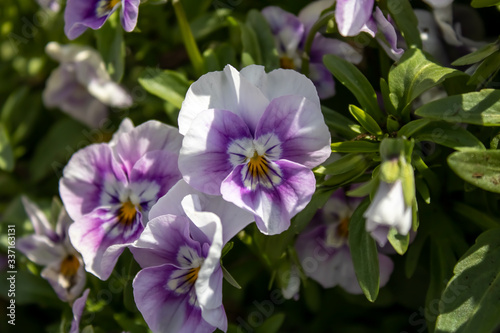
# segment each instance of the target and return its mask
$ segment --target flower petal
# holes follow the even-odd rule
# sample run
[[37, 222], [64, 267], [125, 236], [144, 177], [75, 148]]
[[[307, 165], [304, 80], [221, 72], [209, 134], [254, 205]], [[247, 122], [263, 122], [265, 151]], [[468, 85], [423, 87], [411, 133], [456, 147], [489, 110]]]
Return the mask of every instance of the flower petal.
[[233, 203], [237, 206], [253, 213], [258, 227], [262, 233], [271, 235], [280, 233], [289, 228], [291, 218], [305, 207], [310, 200], [315, 190], [315, 186], [316, 182], [312, 171], [308, 168], [296, 163], [284, 160], [274, 162], [281, 171], [282, 175], [281, 183], [275, 187], [267, 188], [259, 185], [254, 191], [245, 187], [241, 175], [242, 165], [235, 168], [231, 173], [223, 182], [221, 188], [221, 192], [224, 199]]
[[47, 280], [50, 284], [60, 299], [64, 302], [71, 302], [81, 294], [86, 282], [86, 274], [82, 260], [78, 258], [80, 265], [75, 275], [68, 277], [63, 276], [61, 272], [61, 260], [54, 262], [43, 269], [40, 275]]
[[79, 151], [73, 155], [63, 171], [63, 176], [59, 183], [60, 196], [69, 215], [75, 221], [99, 207], [108, 196], [114, 193], [110, 186], [119, 186], [114, 183], [127, 183], [126, 176], [112, 156], [111, 150], [107, 144], [93, 144]]
[[310, 79], [294, 70], [286, 69], [277, 69], [265, 74], [264, 66], [251, 65], [242, 69], [240, 73], [246, 79], [259, 89], [260, 89], [269, 101], [278, 97], [289, 95], [295, 95], [302, 96], [315, 103], [320, 104], [319, 98], [315, 87], [312, 83]]
[[71, 40], [75, 39], [85, 32], [86, 28], [99, 29], [103, 25], [111, 13], [102, 17], [97, 17], [95, 11], [99, 0], [90, 0], [86, 1], [76, 0], [68, 0], [64, 14], [65, 25], [64, 30], [67, 37]]
[[70, 333], [78, 333], [79, 331], [79, 326], [80, 322], [86, 303], [90, 290], [91, 289], [86, 289], [83, 293], [81, 297], [75, 300], [72, 307], [73, 315], [73, 320], [71, 326]]
[[60, 260], [65, 256], [65, 250], [62, 244], [55, 243], [47, 237], [45, 236], [34, 234], [35, 235], [30, 235], [20, 238], [16, 243], [18, 249], [28, 257], [28, 259], [37, 264], [42, 265], [47, 265]]
[[322, 163], [330, 156], [331, 152], [330, 144], [331, 140], [329, 131], [326, 125], [319, 106], [303, 97], [297, 96], [285, 96], [273, 99], [267, 108], [260, 122], [256, 131], [256, 138], [269, 133], [274, 133], [281, 140], [281, 159], [289, 160], [303, 165], [310, 168], [314, 167]]
[[178, 155], [181, 145], [182, 137], [176, 128], [162, 123], [155, 120], [150, 120], [119, 136], [116, 141], [116, 145], [113, 149], [113, 153], [121, 163], [125, 172], [130, 176], [134, 165], [148, 152], [158, 150], [164, 150]]
[[270, 25], [271, 30], [277, 41], [278, 53], [287, 55], [293, 57], [297, 52], [299, 45], [304, 38], [304, 26], [296, 16], [276, 6], [270, 6], [262, 9], [262, 14]]
[[134, 299], [139, 310], [143, 316], [150, 329], [154, 332], [176, 332], [189, 333], [194, 332], [199, 333], [212, 332], [216, 329], [209, 324], [202, 318], [201, 309], [189, 303], [190, 293], [178, 295], [173, 291], [169, 290], [166, 286], [169, 277], [179, 268], [165, 263], [165, 265], [145, 268], [138, 273], [133, 282]]
[[269, 102], [260, 90], [256, 87], [243, 75], [230, 65], [226, 65], [223, 71], [213, 72], [204, 75], [191, 85], [182, 104], [178, 120], [180, 134], [185, 135], [190, 127], [192, 122], [201, 113], [209, 109], [216, 109], [229, 110], [242, 118], [252, 132]]
[[185, 135], [179, 158], [179, 168], [184, 177], [185, 181], [194, 188], [205, 193], [213, 195], [220, 195], [220, 184], [232, 170], [233, 166], [230, 161], [230, 156], [227, 149], [234, 140], [242, 138], [252, 138], [248, 127], [240, 117], [229, 111], [216, 109], [206, 110], [193, 121], [193, 125]]
[[309, 76], [316, 88], [318, 92], [319, 97], [323, 100], [331, 97], [335, 94], [336, 90], [335, 89], [335, 82], [332, 75], [324, 65], [319, 63], [311, 63], [309, 67]]
[[32, 223], [34, 230], [36, 234], [42, 236], [46, 236], [53, 241], [57, 241], [58, 237], [47, 219], [45, 215], [38, 206], [27, 197], [23, 195], [21, 198], [24, 208], [29, 218]]
[[382, 41], [380, 44], [386, 52], [392, 59], [396, 61], [400, 58], [404, 51], [403, 49], [397, 46], [397, 34], [395, 28], [388, 19], [386, 19], [383, 13], [377, 5], [373, 16], [376, 21], [377, 27], [381, 29], [379, 31], [383, 34], [389, 45], [387, 45]]
[[138, 12], [140, 3], [140, 0], [122, 0], [121, 17], [121, 23], [125, 31], [130, 32], [134, 29], [137, 23]]
[[358, 35], [362, 28], [371, 16], [374, 4], [374, 0], [337, 0], [335, 16], [337, 25], [339, 32], [342, 36], [354, 36]]
[[314, 23], [320, 18], [320, 14], [326, 9], [332, 6], [335, 2], [335, 0], [321, 0], [317, 1], [313, 1], [302, 9], [299, 13], [298, 17], [303, 24], [305, 25], [306, 29], [306, 35], [308, 32]]

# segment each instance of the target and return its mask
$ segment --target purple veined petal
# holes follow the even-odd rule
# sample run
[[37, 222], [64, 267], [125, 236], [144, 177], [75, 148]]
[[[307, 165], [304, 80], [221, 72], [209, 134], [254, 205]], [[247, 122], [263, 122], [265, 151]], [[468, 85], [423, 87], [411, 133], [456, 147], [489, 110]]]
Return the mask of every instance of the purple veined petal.
[[237, 206], [253, 213], [258, 227], [262, 233], [270, 235], [279, 234], [290, 227], [290, 219], [307, 205], [310, 200], [315, 189], [315, 179], [312, 171], [308, 168], [296, 163], [285, 160], [279, 160], [274, 162], [281, 172], [281, 182], [271, 188], [266, 188], [259, 184], [255, 190], [248, 189], [243, 182], [242, 171], [243, 165], [237, 166], [223, 182], [221, 188], [221, 192], [224, 199], [233, 203]]
[[[96, 10], [97, 6], [100, 0], [90, 0], [86, 1], [76, 0], [68, 0], [66, 6], [64, 17], [65, 25], [64, 30], [67, 37], [71, 40], [75, 39], [85, 32], [89, 28], [96, 30], [102, 26], [112, 12], [102, 17], [97, 17]], [[116, 10], [116, 5], [113, 10]]]
[[219, 216], [223, 227], [223, 242], [226, 243], [250, 223], [254, 221], [253, 214], [244, 210], [225, 200], [220, 196], [208, 195], [196, 190], [187, 184], [184, 180], [180, 180], [177, 184], [172, 187], [167, 194], [160, 198], [156, 204], [152, 208], [149, 213], [149, 220], [162, 215], [170, 214], [180, 216], [185, 216], [185, 212], [182, 208], [181, 203], [182, 198], [188, 195], [197, 195], [199, 199], [201, 211], [212, 212]]
[[210, 245], [207, 255], [200, 269], [195, 283], [195, 287], [197, 299], [202, 310], [202, 316], [209, 324], [219, 328], [225, 332], [227, 329], [227, 319], [222, 304], [222, 271], [220, 265], [220, 260], [223, 246], [224, 246], [222, 235], [222, 225], [218, 216], [210, 212], [203, 212], [199, 211], [200, 203], [197, 195], [188, 195], [182, 200], [181, 204], [186, 214], [196, 227], [209, 239]]
[[[220, 185], [234, 167], [231, 162], [228, 150], [232, 142], [238, 139], [247, 138], [251, 140], [252, 136], [247, 125], [238, 115], [226, 110], [211, 109], [203, 112], [193, 121], [192, 125], [184, 138], [179, 158], [179, 168], [186, 182], [196, 189], [202, 192], [213, 195], [220, 195]], [[242, 162], [246, 156], [241, 156]]]
[[132, 121], [128, 117], [123, 119], [119, 126], [118, 130], [113, 134], [112, 138], [109, 142], [108, 145], [111, 147], [117, 146], [116, 145], [121, 135], [128, 132], [132, 131], [135, 127]]
[[380, 287], [382, 287], [386, 285], [389, 280], [393, 270], [394, 266], [394, 264], [392, 260], [387, 256], [383, 254], [378, 254], [379, 263], [380, 281]]
[[142, 314], [146, 322], [151, 330], [156, 333], [165, 332], [198, 333], [205, 333], [213, 332], [216, 328], [206, 322], [203, 318], [201, 309], [195, 305], [191, 304], [190, 300], [191, 296], [189, 292], [185, 294], [178, 294], [174, 291], [170, 290], [165, 286], [170, 277], [179, 269], [171, 264], [165, 264], [160, 266], [148, 267], [140, 271], [134, 279], [133, 284], [134, 299], [139, 310]]
[[57, 107], [79, 121], [87, 125], [92, 128], [98, 128], [103, 120], [108, 116], [108, 108], [89, 93], [86, 88], [77, 81], [74, 71], [74, 65], [65, 64], [55, 69], [50, 75], [48, 79], [42, 96], [45, 106], [50, 108]]
[[290, 95], [296, 95], [305, 97], [309, 100], [319, 105], [320, 101], [315, 87], [309, 78], [294, 70], [286, 69], [278, 69], [274, 70], [269, 73], [266, 73], [263, 66], [252, 65], [246, 67], [241, 70], [240, 74], [248, 80], [253, 85], [260, 89], [265, 96], [270, 101], [278, 97]]
[[65, 276], [61, 271], [62, 261], [66, 258], [64, 258], [45, 267], [41, 272], [41, 276], [48, 281], [60, 299], [64, 302], [71, 302], [77, 298], [81, 293], [86, 283], [86, 274], [82, 260], [78, 255], [79, 267], [73, 276]]
[[55, 243], [44, 235], [39, 235], [35, 234], [22, 237], [16, 243], [18, 250], [25, 254], [28, 259], [37, 264], [42, 265], [48, 265], [54, 262], [59, 260], [65, 256], [65, 250], [62, 244]]
[[21, 198], [22, 203], [27, 214], [34, 228], [35, 234], [42, 236], [47, 236], [51, 240], [55, 242], [60, 237], [55, 233], [45, 215], [38, 206], [27, 197], [23, 195]]
[[194, 83], [190, 87], [182, 104], [178, 120], [180, 134], [186, 135], [192, 123], [199, 114], [209, 109], [216, 109], [229, 110], [242, 118], [252, 132], [269, 102], [262, 92], [250, 82], [234, 68], [228, 64], [223, 71], [213, 72], [208, 73], [202, 76]]
[[163, 215], [154, 218], [149, 221], [141, 235], [132, 245], [130, 249], [135, 259], [139, 264], [143, 268], [161, 265], [166, 263], [178, 266], [177, 258], [180, 247], [187, 245], [188, 247], [197, 249], [201, 251], [199, 243], [193, 240], [190, 236], [189, 220], [187, 217], [170, 215]]
[[117, 219], [117, 211], [109, 211], [102, 209], [97, 209], [90, 213], [85, 215], [70, 226], [69, 231], [69, 235], [72, 243], [76, 250], [81, 253], [84, 261], [86, 270], [102, 280], [106, 280], [110, 276], [117, 261], [124, 249], [135, 241], [140, 235], [143, 230], [140, 211], [134, 220], [125, 225]]
[[374, 19], [373, 20], [373, 16], [370, 16], [368, 20], [363, 26], [360, 31], [360, 32], [364, 32], [368, 34], [369, 34], [373, 39], [378, 31], [377, 25]]
[[319, 97], [323, 100], [323, 99], [327, 99], [335, 95], [336, 90], [335, 89], [335, 82], [332, 75], [324, 65], [320, 63], [311, 63], [309, 66], [309, 77], [313, 82], [318, 92]]
[[389, 45], [387, 45], [383, 42], [380, 42], [380, 44], [384, 49], [391, 59], [396, 61], [400, 58], [404, 51], [402, 48], [398, 48], [397, 43], [397, 34], [395, 28], [388, 19], [386, 19], [383, 13], [377, 5], [373, 16], [376, 22], [380, 32], [383, 34]]
[[130, 176], [134, 165], [148, 152], [158, 150], [163, 150], [178, 154], [181, 146], [182, 138], [177, 129], [171, 126], [167, 125], [155, 120], [150, 120], [136, 127], [128, 132], [121, 134], [117, 139], [116, 144], [113, 148], [113, 153], [123, 166], [125, 173]]
[[306, 37], [308, 33], [313, 24], [320, 18], [320, 14], [326, 9], [332, 6], [335, 2], [335, 0], [321, 0], [319, 1], [313, 1], [305, 7], [300, 11], [298, 17], [304, 25], [306, 29], [305, 33]]
[[109, 204], [108, 197], [116, 192], [115, 187], [127, 183], [127, 179], [120, 167], [114, 159], [111, 150], [107, 144], [94, 144], [82, 149], [73, 155], [63, 171], [63, 176], [59, 183], [59, 189], [61, 198], [68, 213], [71, 218], [76, 221], [84, 215], [89, 213], [103, 204]]
[[258, 138], [269, 133], [274, 133], [279, 139], [281, 143], [281, 155], [280, 159], [284, 159], [298, 163], [310, 168], [312, 168], [322, 163], [330, 156], [331, 152], [330, 144], [331, 140], [330, 134], [325, 122], [319, 106], [303, 97], [293, 96], [285, 96], [273, 99], [267, 108], [256, 130], [255, 137]]
[[122, 0], [121, 15], [121, 23], [125, 31], [130, 32], [134, 29], [137, 23], [138, 12], [139, 10], [140, 0]]
[[78, 333], [79, 331], [79, 326], [80, 322], [86, 303], [90, 290], [91, 289], [86, 289], [83, 293], [81, 297], [75, 300], [72, 307], [73, 315], [73, 320], [71, 326], [70, 333]]
[[163, 195], [183, 177], [178, 168], [178, 154], [169, 151], [161, 150], [146, 152], [134, 166], [129, 177], [130, 182], [128, 188], [130, 192], [129, 197], [132, 202], [140, 203], [142, 211], [144, 217], [142, 222], [145, 226], [147, 222], [148, 215], [151, 208], [157, 201]]
[[318, 33], [315, 37], [311, 48], [310, 57], [310, 63], [323, 64], [322, 60], [324, 55], [329, 54], [333, 54], [338, 56], [354, 64], [358, 64], [362, 61], [363, 57], [361, 52], [353, 47], [349, 44], [340, 40], [325, 37]]
[[354, 36], [358, 35], [362, 28], [371, 16], [374, 4], [374, 0], [337, 0], [335, 17], [339, 33], [343, 36]]
[[262, 9], [262, 14], [271, 27], [271, 30], [277, 42], [278, 51], [280, 54], [284, 54], [290, 56], [295, 54], [300, 44], [304, 38], [304, 26], [296, 16], [276, 6], [270, 6]]

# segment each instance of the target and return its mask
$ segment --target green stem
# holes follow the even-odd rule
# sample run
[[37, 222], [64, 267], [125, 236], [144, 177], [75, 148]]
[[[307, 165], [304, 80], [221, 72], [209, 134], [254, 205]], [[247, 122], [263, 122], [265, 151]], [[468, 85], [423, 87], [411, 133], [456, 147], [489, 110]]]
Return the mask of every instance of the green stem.
[[185, 46], [189, 57], [193, 66], [198, 77], [205, 73], [205, 66], [204, 61], [198, 48], [189, 25], [185, 12], [183, 8], [180, 0], [173, 0], [172, 3], [179, 24], [182, 37]]
[[302, 56], [302, 74], [309, 76], [309, 68], [310, 58], [309, 56], [314, 38], [317, 32], [333, 18], [334, 18], [335, 12], [331, 12], [326, 14], [320, 18], [314, 23], [309, 32], [305, 43], [304, 50]]

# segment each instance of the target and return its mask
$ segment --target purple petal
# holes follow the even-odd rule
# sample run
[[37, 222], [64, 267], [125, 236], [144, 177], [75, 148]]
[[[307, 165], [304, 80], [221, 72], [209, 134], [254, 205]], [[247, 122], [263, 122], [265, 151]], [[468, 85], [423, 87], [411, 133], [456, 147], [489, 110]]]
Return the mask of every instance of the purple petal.
[[170, 277], [178, 268], [168, 264], [165, 265], [145, 268], [138, 273], [133, 282], [134, 298], [137, 306], [149, 327], [154, 332], [181, 332], [186, 333], [197, 332], [195, 333], [213, 332], [216, 328], [209, 324], [202, 318], [201, 309], [190, 304], [190, 292], [183, 294], [177, 294], [166, 287], [166, 283]]
[[296, 16], [276, 6], [268, 6], [261, 11], [263, 15], [269, 24], [272, 32], [276, 39], [279, 53], [292, 56], [296, 53], [300, 43], [301, 43], [304, 38], [304, 26]]
[[345, 42], [336, 39], [324, 37], [318, 33], [315, 37], [311, 48], [310, 57], [310, 62], [313, 63], [322, 64], [323, 56], [329, 54], [333, 54], [338, 56], [354, 64], [359, 64], [362, 60], [363, 57], [361, 52], [353, 47], [349, 44]]
[[135, 259], [143, 268], [160, 265], [167, 263], [175, 265], [179, 265], [177, 258], [180, 246], [187, 246], [201, 251], [199, 243], [193, 240], [190, 236], [189, 221], [186, 217], [170, 215], [163, 215], [150, 220], [140, 237], [133, 244], [130, 249], [133, 254]]
[[252, 138], [251, 134], [248, 127], [240, 117], [229, 111], [213, 109], [204, 111], [193, 121], [193, 125], [186, 134], [184, 138], [182, 147], [179, 158], [179, 168], [184, 177], [185, 181], [194, 188], [205, 193], [213, 195], [220, 195], [220, 185], [233, 168], [228, 151], [230, 144], [237, 139], [244, 138]]
[[134, 29], [137, 23], [138, 12], [140, 3], [140, 0], [122, 0], [121, 19], [121, 23], [125, 31], [130, 32]]
[[273, 99], [267, 108], [258, 126], [255, 136], [257, 138], [268, 133], [274, 133], [281, 140], [281, 159], [289, 160], [303, 165], [310, 168], [317, 166], [326, 160], [331, 155], [330, 141], [331, 143], [330, 135], [319, 106], [303, 97], [295, 96], [286, 96]]
[[61, 273], [61, 263], [64, 258], [47, 266], [41, 271], [41, 276], [47, 280], [58, 296], [63, 302], [71, 302], [81, 294], [86, 282], [86, 274], [83, 263], [83, 262], [77, 254], [80, 265], [75, 275], [67, 277]]
[[250, 82], [234, 68], [228, 64], [223, 71], [215, 72], [211, 72], [200, 77], [196, 82], [192, 84], [187, 93], [181, 109], [179, 115], [178, 121], [180, 134], [186, 134], [192, 123], [199, 114], [209, 109], [215, 109], [228, 110], [240, 116], [252, 132], [257, 124], [269, 102], [261, 91]]
[[374, 0], [337, 0], [335, 16], [339, 32], [343, 36], [354, 36], [358, 35], [363, 27], [371, 17], [374, 3]]
[[387, 20], [378, 6], [377, 6], [374, 13], [374, 17], [377, 23], [377, 25], [380, 30], [389, 44], [388, 46], [383, 42], [380, 43], [384, 49], [389, 56], [394, 60], [398, 60], [405, 50], [397, 47], [397, 34], [394, 26], [390, 23], [388, 19]]
[[32, 223], [35, 233], [38, 235], [47, 237], [54, 242], [58, 240], [58, 235], [54, 231], [52, 227], [44, 214], [37, 205], [33, 202], [27, 197], [23, 195], [21, 198], [24, 208], [29, 218]]
[[196, 190], [187, 184], [184, 180], [180, 180], [175, 186], [171, 188], [167, 194], [160, 198], [156, 204], [152, 208], [149, 213], [149, 220], [159, 216], [169, 214], [180, 216], [186, 216], [181, 204], [181, 200], [188, 195], [197, 195], [199, 199], [201, 211], [212, 212], [219, 216], [223, 227], [223, 242], [226, 243], [240, 231], [250, 223], [254, 221], [253, 214], [246, 211], [225, 200], [220, 196], [208, 195]]
[[114, 149], [114, 153], [121, 162], [126, 173], [130, 175], [135, 164], [148, 152], [156, 150], [163, 150], [178, 154], [181, 146], [182, 138], [177, 129], [171, 126], [167, 125], [155, 120], [150, 120], [136, 127], [130, 131], [122, 134], [118, 137]]
[[119, 257], [125, 248], [136, 240], [143, 230], [140, 213], [138, 213], [136, 219], [129, 224], [125, 225], [117, 219], [117, 211], [109, 211], [102, 209], [97, 209], [91, 213], [84, 216], [71, 225], [69, 229], [69, 235], [72, 243], [77, 251], [81, 253], [87, 270], [101, 279], [105, 280], [110, 276]]
[[37, 264], [42, 265], [47, 265], [57, 261], [64, 257], [65, 253], [64, 248], [62, 244], [55, 243], [47, 237], [34, 234], [36, 235], [30, 235], [20, 238], [16, 243], [18, 250], [25, 254], [31, 261]]
[[75, 300], [72, 307], [73, 315], [73, 319], [70, 331], [70, 333], [78, 333], [79, 331], [79, 326], [80, 322], [86, 303], [90, 290], [91, 289], [86, 289], [83, 293], [81, 297]]
[[335, 82], [332, 75], [324, 65], [320, 63], [311, 63], [309, 69], [310, 73], [309, 74], [310, 79], [312, 80], [318, 92], [319, 97], [323, 100], [332, 97], [335, 93]]
[[274, 162], [281, 171], [282, 175], [281, 183], [276, 187], [268, 188], [258, 185], [257, 189], [253, 191], [245, 187], [241, 176], [242, 165], [236, 167], [230, 175], [223, 182], [221, 188], [222, 195], [225, 200], [232, 202], [237, 206], [247, 210], [255, 214], [256, 223], [260, 230], [265, 234], [271, 235], [281, 233], [289, 227], [291, 218], [306, 206], [310, 200], [315, 189], [315, 179], [312, 171], [308, 168], [290, 161], [284, 160]]
[[75, 221], [102, 205], [105, 195], [110, 195], [111, 189], [107, 188], [117, 183], [127, 183], [127, 178], [112, 156], [111, 150], [107, 144], [93, 144], [79, 151], [73, 155], [63, 171], [63, 176], [60, 181], [59, 186], [60, 196], [69, 215]]
[[383, 254], [378, 254], [379, 263], [380, 281], [380, 287], [382, 287], [386, 285], [392, 273], [394, 266], [394, 264], [392, 260], [387, 256]]
[[110, 147], [115, 147], [118, 142], [119, 138], [125, 133], [132, 131], [135, 127], [133, 123], [130, 119], [131, 118], [124, 118], [120, 124], [118, 130], [113, 134], [112, 138], [108, 143]]
[[319, 105], [320, 103], [318, 95], [315, 88], [310, 79], [294, 70], [286, 69], [278, 69], [274, 70], [269, 73], [266, 73], [263, 66], [252, 65], [246, 67], [241, 70], [240, 74], [253, 85], [260, 89], [269, 101], [278, 97], [290, 95], [296, 95], [305, 97], [309, 100]]
[[105, 16], [99, 18], [96, 14], [96, 7], [100, 0], [89, 0], [85, 1], [77, 0], [68, 0], [66, 6], [64, 17], [65, 25], [64, 30], [67, 37], [72, 40], [80, 36], [87, 28], [98, 29], [103, 25], [111, 13]]

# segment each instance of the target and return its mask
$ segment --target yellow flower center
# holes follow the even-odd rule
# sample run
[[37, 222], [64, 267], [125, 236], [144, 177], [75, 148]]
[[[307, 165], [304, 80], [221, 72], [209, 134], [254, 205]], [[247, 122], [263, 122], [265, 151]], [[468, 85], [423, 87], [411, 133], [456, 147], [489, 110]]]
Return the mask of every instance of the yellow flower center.
[[60, 273], [64, 276], [68, 278], [74, 276], [77, 272], [80, 266], [80, 262], [76, 256], [70, 254], [61, 262], [60, 269]]
[[196, 268], [191, 268], [185, 276], [185, 280], [192, 285], [195, 283], [198, 277], [198, 273], [199, 273], [201, 267], [194, 267]]
[[349, 232], [349, 223], [350, 219], [347, 217], [345, 217], [341, 219], [340, 223], [337, 228], [337, 232], [339, 236], [345, 239], [347, 239]]
[[121, 0], [101, 0], [97, 3], [96, 12], [96, 13], [98, 17], [102, 17], [108, 15], [113, 9], [113, 8], [121, 2]]
[[295, 69], [294, 63], [293, 59], [290, 58], [286, 56], [284, 56], [280, 58], [280, 67], [284, 69]]
[[119, 209], [118, 218], [119, 222], [125, 225], [131, 225], [134, 221], [136, 217], [137, 211], [136, 207], [130, 200], [123, 203], [121, 208]]
[[257, 151], [255, 151], [253, 157], [250, 158], [248, 164], [248, 168], [250, 175], [254, 178], [260, 178], [268, 174], [269, 168], [268, 162], [266, 159], [264, 155], [258, 155]]

